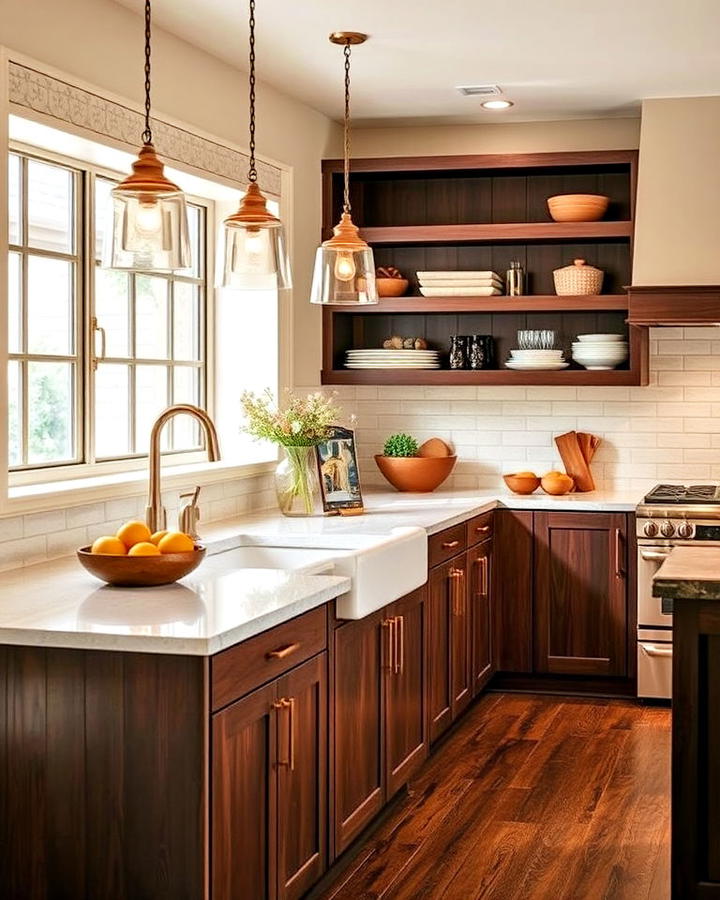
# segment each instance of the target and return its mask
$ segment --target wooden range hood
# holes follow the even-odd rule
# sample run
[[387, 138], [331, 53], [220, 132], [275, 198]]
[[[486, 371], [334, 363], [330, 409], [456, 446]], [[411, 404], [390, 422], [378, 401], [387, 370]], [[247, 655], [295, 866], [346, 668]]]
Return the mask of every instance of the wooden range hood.
[[629, 325], [650, 326], [687, 326], [720, 325], [720, 285], [686, 285], [682, 286], [628, 286], [628, 320]]

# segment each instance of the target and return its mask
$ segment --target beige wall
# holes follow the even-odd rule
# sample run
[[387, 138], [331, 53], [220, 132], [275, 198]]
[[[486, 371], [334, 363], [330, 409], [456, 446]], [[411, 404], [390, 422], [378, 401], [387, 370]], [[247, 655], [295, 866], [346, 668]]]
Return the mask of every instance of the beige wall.
[[[131, 11], [109, 0], [6, 0], [0, 4], [0, 43], [110, 92], [138, 102], [142, 101], [142, 19]], [[316, 379], [320, 357], [320, 313], [307, 303], [314, 254], [320, 235], [321, 211], [320, 158], [339, 153], [341, 133], [339, 126], [318, 112], [261, 84], [258, 93], [258, 152], [294, 168], [293, 223], [294, 321], [296, 346], [304, 351], [295, 355], [295, 379], [301, 383]], [[153, 42], [153, 102], [158, 111], [241, 146], [247, 146], [247, 124], [246, 75], [156, 27]], [[243, 32], [239, 24], [238, 40]], [[262, 73], [262, 55], [258, 63]]]
[[638, 285], [665, 284], [720, 284], [720, 113], [720, 97], [648, 100], [643, 103], [641, 133], [633, 282]]
[[640, 123], [638, 118], [614, 118], [542, 122], [455, 126], [377, 128], [357, 129], [353, 135], [353, 154], [357, 157], [470, 154], [485, 153], [509, 153], [609, 149], [636, 149], [639, 145]]

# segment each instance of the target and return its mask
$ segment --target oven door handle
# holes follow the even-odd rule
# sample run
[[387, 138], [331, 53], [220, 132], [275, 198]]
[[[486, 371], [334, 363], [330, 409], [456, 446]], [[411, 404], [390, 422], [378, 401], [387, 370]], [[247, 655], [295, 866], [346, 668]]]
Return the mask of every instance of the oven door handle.
[[640, 555], [643, 560], [650, 561], [656, 561], [661, 562], [667, 559], [671, 555], [672, 550], [655, 551], [651, 550], [640, 549]]
[[659, 647], [653, 644], [640, 643], [640, 646], [646, 655], [652, 657], [673, 657], [673, 652], [672, 647]]

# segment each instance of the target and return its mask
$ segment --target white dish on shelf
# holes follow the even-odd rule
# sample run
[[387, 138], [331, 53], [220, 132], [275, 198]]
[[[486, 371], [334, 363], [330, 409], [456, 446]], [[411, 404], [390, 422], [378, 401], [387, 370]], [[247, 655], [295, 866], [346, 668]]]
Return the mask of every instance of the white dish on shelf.
[[453, 271], [417, 271], [416, 274], [419, 281], [454, 280], [493, 279], [498, 281], [502, 280], [496, 272], [488, 270], [484, 271], [468, 271], [457, 270]]
[[590, 344], [601, 343], [616, 343], [625, 342], [625, 335], [621, 334], [607, 333], [598, 333], [596, 334], [585, 334], [577, 335], [577, 342]]
[[493, 287], [502, 288], [502, 282], [495, 279], [434, 279], [432, 280], [419, 280], [419, 284], [424, 287], [435, 288], [452, 288]]
[[405, 369], [409, 370], [428, 369], [437, 369], [441, 368], [440, 363], [422, 363], [418, 362], [406, 365], [390, 363], [391, 362], [381, 363], [382, 362], [374, 363], [370, 362], [364, 363], [346, 363], [345, 368], [350, 369]]
[[424, 350], [412, 348], [403, 349], [391, 348], [384, 348], [382, 349], [364, 349], [350, 350], [346, 351], [349, 356], [367, 356], [372, 355], [387, 356], [391, 354], [412, 354], [416, 359], [420, 356], [436, 356], [439, 352], [435, 350]]
[[569, 363], [563, 360], [559, 361], [552, 361], [532, 363], [518, 360], [508, 360], [505, 364], [506, 368], [522, 371], [551, 371], [563, 369], [568, 367]]
[[524, 359], [561, 358], [563, 354], [563, 350], [559, 349], [546, 350], [538, 349], [511, 349], [510, 353], [513, 358]]
[[503, 291], [498, 287], [475, 287], [471, 288], [459, 287], [447, 287], [443, 288], [433, 287], [425, 287], [421, 286], [419, 289], [423, 297], [430, 298], [459, 296], [478, 297], [501, 296]]

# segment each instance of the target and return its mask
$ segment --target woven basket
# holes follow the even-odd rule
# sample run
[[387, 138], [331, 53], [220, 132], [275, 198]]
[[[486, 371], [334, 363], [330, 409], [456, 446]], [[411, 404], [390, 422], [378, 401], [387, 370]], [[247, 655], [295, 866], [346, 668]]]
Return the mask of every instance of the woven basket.
[[575, 259], [571, 265], [554, 270], [553, 275], [557, 295], [591, 295], [600, 294], [604, 273], [603, 271], [587, 264], [584, 259]]

